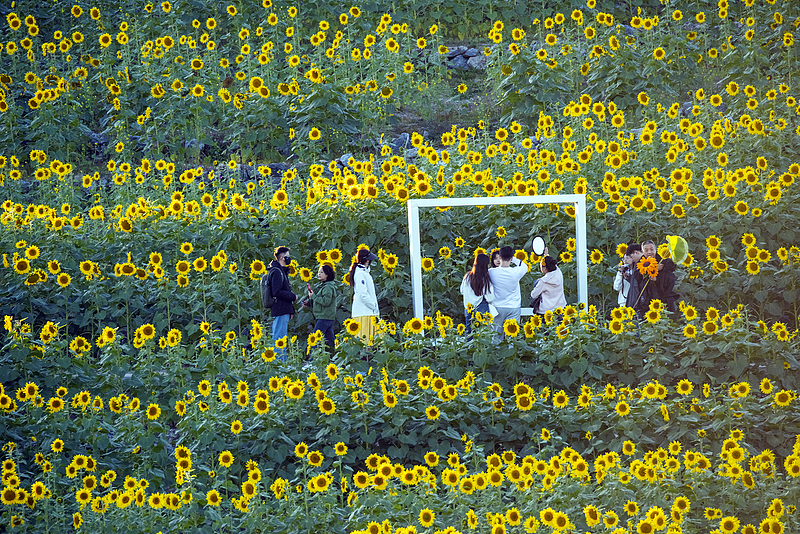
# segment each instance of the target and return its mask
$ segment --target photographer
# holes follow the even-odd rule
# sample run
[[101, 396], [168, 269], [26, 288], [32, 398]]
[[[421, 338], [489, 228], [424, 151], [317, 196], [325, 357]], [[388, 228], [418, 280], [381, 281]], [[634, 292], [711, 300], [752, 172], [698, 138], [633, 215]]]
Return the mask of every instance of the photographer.
[[637, 301], [643, 287], [641, 276], [637, 276], [636, 266], [643, 254], [641, 245], [637, 244], [628, 245], [626, 252], [630, 262], [627, 271], [622, 274], [624, 280], [628, 281], [629, 285], [626, 301], [626, 306], [638, 309]]
[[626, 251], [620, 264], [617, 269], [616, 275], [613, 284], [613, 289], [618, 292], [618, 300], [617, 298], [618, 307], [623, 307], [627, 306], [627, 298], [630, 291], [630, 284], [632, 260], [628, 251]]

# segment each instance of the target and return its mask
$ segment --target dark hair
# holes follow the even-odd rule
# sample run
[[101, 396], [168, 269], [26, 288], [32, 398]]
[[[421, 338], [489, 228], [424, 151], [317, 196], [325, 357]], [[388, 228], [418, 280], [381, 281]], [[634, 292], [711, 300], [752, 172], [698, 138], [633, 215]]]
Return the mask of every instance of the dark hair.
[[626, 250], [626, 254], [630, 255], [633, 252], [642, 252], [642, 246], [638, 244], [632, 244], [628, 246]]
[[358, 264], [363, 264], [367, 261], [367, 257], [371, 254], [370, 253], [369, 249], [364, 248], [359, 250], [357, 254], [357, 261], [352, 263], [349, 272], [349, 280], [351, 285], [354, 285], [354, 280], [355, 270]]
[[510, 261], [514, 256], [514, 250], [509, 246], [505, 246], [500, 249], [500, 256], [503, 261]]
[[500, 254], [499, 250], [494, 250], [491, 255], [491, 259], [490, 263], [493, 267], [494, 264], [494, 261], [497, 256], [498, 258]]
[[481, 253], [476, 256], [474, 262], [472, 269], [466, 273], [465, 277], [469, 277], [469, 283], [475, 295], [482, 295], [491, 289], [491, 282], [488, 271], [489, 269], [490, 260], [488, 255]]
[[324, 274], [325, 274], [326, 278], [326, 282], [334, 281], [335, 277], [335, 273], [332, 267], [331, 266], [327, 264], [323, 264], [321, 267]]
[[557, 263], [555, 259], [550, 256], [546, 256], [544, 259], [544, 264], [546, 269], [548, 273], [551, 272], [555, 271], [557, 268]]
[[282, 246], [280, 246], [275, 249], [274, 253], [275, 259], [279, 259], [280, 256], [286, 253], [290, 250], [288, 247]]

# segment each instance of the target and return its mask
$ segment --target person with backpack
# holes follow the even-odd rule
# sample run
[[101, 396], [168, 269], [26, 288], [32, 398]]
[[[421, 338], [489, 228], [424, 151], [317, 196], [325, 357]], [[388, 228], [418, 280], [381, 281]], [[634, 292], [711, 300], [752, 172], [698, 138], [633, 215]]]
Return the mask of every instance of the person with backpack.
[[[287, 336], [288, 323], [295, 313], [294, 303], [299, 298], [292, 292], [289, 281], [289, 266], [292, 260], [289, 253], [290, 249], [284, 246], [280, 246], [275, 249], [275, 259], [270, 263], [266, 283], [267, 287], [262, 289], [262, 300], [265, 308], [270, 308], [272, 317], [272, 342]], [[278, 357], [285, 361], [286, 357], [286, 348], [275, 350]], [[262, 287], [264, 282], [262, 278]]]
[[336, 320], [336, 315], [337, 293], [335, 286], [335, 274], [331, 265], [327, 264], [322, 264], [317, 274], [317, 278], [322, 282], [313, 290], [308, 288], [308, 296], [302, 303], [303, 307], [310, 306], [313, 314], [316, 319], [314, 330], [322, 332], [329, 350], [333, 355], [335, 347], [335, 340], [334, 327]]
[[371, 262], [379, 258], [367, 248], [362, 248], [357, 252], [356, 261], [352, 263], [349, 273], [349, 279], [354, 291], [352, 310], [352, 319], [360, 325], [358, 334], [368, 345], [372, 345], [376, 330], [376, 323], [374, 317], [378, 319], [380, 315], [374, 283], [369, 268]]

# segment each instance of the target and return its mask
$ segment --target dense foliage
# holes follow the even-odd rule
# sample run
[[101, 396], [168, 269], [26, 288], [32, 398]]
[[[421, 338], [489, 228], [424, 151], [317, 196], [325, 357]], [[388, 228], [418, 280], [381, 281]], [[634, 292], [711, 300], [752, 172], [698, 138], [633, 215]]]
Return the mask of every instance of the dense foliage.
[[[66, 4], [5, 6], [0, 39], [0, 253], [0, 316], [0, 418], [3, 446], [2, 523], [31, 531], [184, 531], [467, 532], [794, 532], [798, 527], [800, 444], [797, 437], [798, 199], [800, 115], [795, 37], [800, 20], [796, 3], [776, 0], [613, 7], [598, 3], [535, 6], [520, 2], [403, 2], [351, 6], [332, 1], [263, 3]], [[521, 285], [527, 295], [537, 275], [527, 242], [543, 234], [567, 281], [567, 307], [558, 313], [506, 325], [506, 340], [494, 345], [487, 325], [465, 337], [458, 282], [477, 252], [511, 244], [532, 269]], [[298, 294], [324, 261], [336, 266], [341, 328], [332, 357], [323, 351], [309, 311], [301, 310], [290, 325], [290, 338], [272, 342], [257, 287], [276, 245], [292, 246], [292, 284]], [[574, 206], [432, 209], [422, 215], [425, 318], [411, 317], [406, 201], [411, 198], [531, 195], [564, 192], [588, 196], [589, 306], [576, 305]], [[655, 303], [640, 324], [618, 302], [611, 283], [626, 242], [654, 239], [665, 256], [667, 235], [684, 236], [691, 254], [678, 268], [679, 313], [669, 314]], [[345, 275], [352, 255], [364, 244], [380, 255], [373, 268], [382, 314], [376, 346], [364, 348], [348, 320], [350, 294]], [[432, 110], [438, 101], [465, 110], [476, 97], [490, 100], [479, 121], [444, 126], [442, 135], [411, 131], [407, 148], [391, 142], [398, 115]], [[445, 63], [456, 39], [472, 40], [488, 67], [466, 79]], [[287, 363], [274, 358], [284, 343], [291, 354]]]

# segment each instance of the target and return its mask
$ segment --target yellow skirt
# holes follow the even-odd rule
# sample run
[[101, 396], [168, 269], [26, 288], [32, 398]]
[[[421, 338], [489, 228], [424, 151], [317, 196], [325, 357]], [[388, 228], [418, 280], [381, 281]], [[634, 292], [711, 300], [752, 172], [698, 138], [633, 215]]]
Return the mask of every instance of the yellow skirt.
[[351, 318], [355, 323], [359, 324], [359, 331], [357, 335], [365, 341], [368, 346], [371, 346], [376, 333], [377, 316], [359, 316]]

